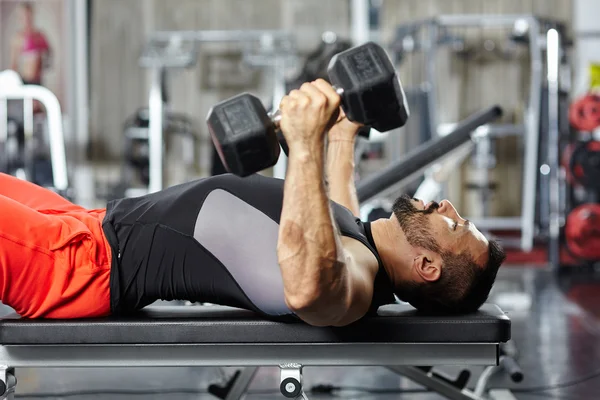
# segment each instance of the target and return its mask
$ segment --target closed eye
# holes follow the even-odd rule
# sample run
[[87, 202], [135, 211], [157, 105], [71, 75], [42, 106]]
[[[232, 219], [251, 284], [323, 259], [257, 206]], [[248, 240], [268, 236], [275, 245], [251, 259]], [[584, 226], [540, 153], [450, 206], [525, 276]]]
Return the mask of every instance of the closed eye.
[[455, 220], [453, 226], [453, 231], [456, 231], [458, 224], [457, 220], [456, 222]]

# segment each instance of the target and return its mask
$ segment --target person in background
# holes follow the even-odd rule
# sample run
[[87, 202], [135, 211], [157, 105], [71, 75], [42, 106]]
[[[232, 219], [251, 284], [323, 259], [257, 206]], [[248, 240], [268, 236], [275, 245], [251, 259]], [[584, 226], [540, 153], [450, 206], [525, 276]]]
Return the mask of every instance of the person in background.
[[22, 2], [19, 7], [19, 14], [21, 26], [21, 30], [14, 34], [11, 43], [11, 63], [10, 68], [20, 74], [21, 78], [25, 84], [30, 84], [41, 85], [44, 67], [51, 54], [51, 49], [45, 35], [34, 26], [34, 6], [28, 2]]

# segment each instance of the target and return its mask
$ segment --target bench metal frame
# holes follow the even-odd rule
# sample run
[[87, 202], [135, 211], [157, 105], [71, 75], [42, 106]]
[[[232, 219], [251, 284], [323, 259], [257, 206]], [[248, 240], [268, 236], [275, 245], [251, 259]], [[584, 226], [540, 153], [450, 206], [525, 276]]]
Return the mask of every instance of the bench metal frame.
[[[230, 344], [210, 344], [200, 344], [72, 345], [0, 345], [0, 399], [13, 399], [16, 387], [15, 369], [23, 367], [29, 368], [86, 367], [153, 367], [232, 366], [243, 367], [239, 375], [226, 396], [227, 400], [240, 399], [244, 396], [259, 366], [279, 366], [281, 370], [281, 390], [283, 395], [290, 398], [306, 399], [302, 386], [302, 366], [387, 366], [391, 370], [451, 399], [485, 399], [485, 392], [479, 395], [445, 381], [435, 374], [410, 366], [417, 365], [433, 365], [494, 366], [499, 364], [499, 343], [345, 343], [335, 344], [327, 343], [305, 344], [300, 343], [254, 344], [250, 343]], [[299, 387], [299, 394], [290, 397], [289, 389]], [[492, 374], [488, 373], [481, 376], [487, 380]], [[484, 388], [485, 384], [477, 386]]]

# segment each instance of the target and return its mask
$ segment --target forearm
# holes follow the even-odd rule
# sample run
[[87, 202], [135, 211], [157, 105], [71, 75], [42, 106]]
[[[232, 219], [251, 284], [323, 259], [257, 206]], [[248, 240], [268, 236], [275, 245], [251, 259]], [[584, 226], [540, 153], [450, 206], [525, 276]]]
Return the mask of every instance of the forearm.
[[322, 146], [315, 146], [311, 149], [291, 149], [284, 189], [284, 198], [280, 224], [278, 247], [278, 257], [283, 279], [286, 302], [305, 321], [316, 325], [332, 323], [343, 311], [345, 272], [343, 252], [336, 228], [333, 222], [323, 175], [324, 170], [323, 161], [324, 150]]
[[349, 209], [355, 216], [359, 216], [360, 209], [355, 186], [355, 139], [338, 139], [332, 136], [329, 141], [327, 155], [327, 176], [329, 188], [329, 195], [332, 200]]

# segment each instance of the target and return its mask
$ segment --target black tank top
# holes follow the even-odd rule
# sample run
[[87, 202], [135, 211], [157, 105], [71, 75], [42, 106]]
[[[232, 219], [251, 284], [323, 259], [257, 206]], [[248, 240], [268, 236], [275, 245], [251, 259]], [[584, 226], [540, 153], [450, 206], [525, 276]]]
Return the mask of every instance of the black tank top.
[[[285, 317], [293, 314], [286, 306], [283, 291], [283, 284], [276, 254], [278, 227], [283, 201], [283, 180], [257, 175], [241, 178], [228, 174], [174, 186], [159, 192], [141, 197], [117, 200], [109, 203], [103, 227], [113, 253], [113, 264], [111, 274], [111, 307], [114, 314], [125, 313], [137, 310], [157, 300], [184, 300], [213, 303], [250, 309], [269, 317]], [[379, 269], [375, 279], [371, 310], [394, 301], [393, 288], [383, 266], [371, 234], [370, 224], [362, 222], [343, 206], [331, 202], [334, 220], [341, 234], [359, 241], [373, 253], [379, 262]]]

